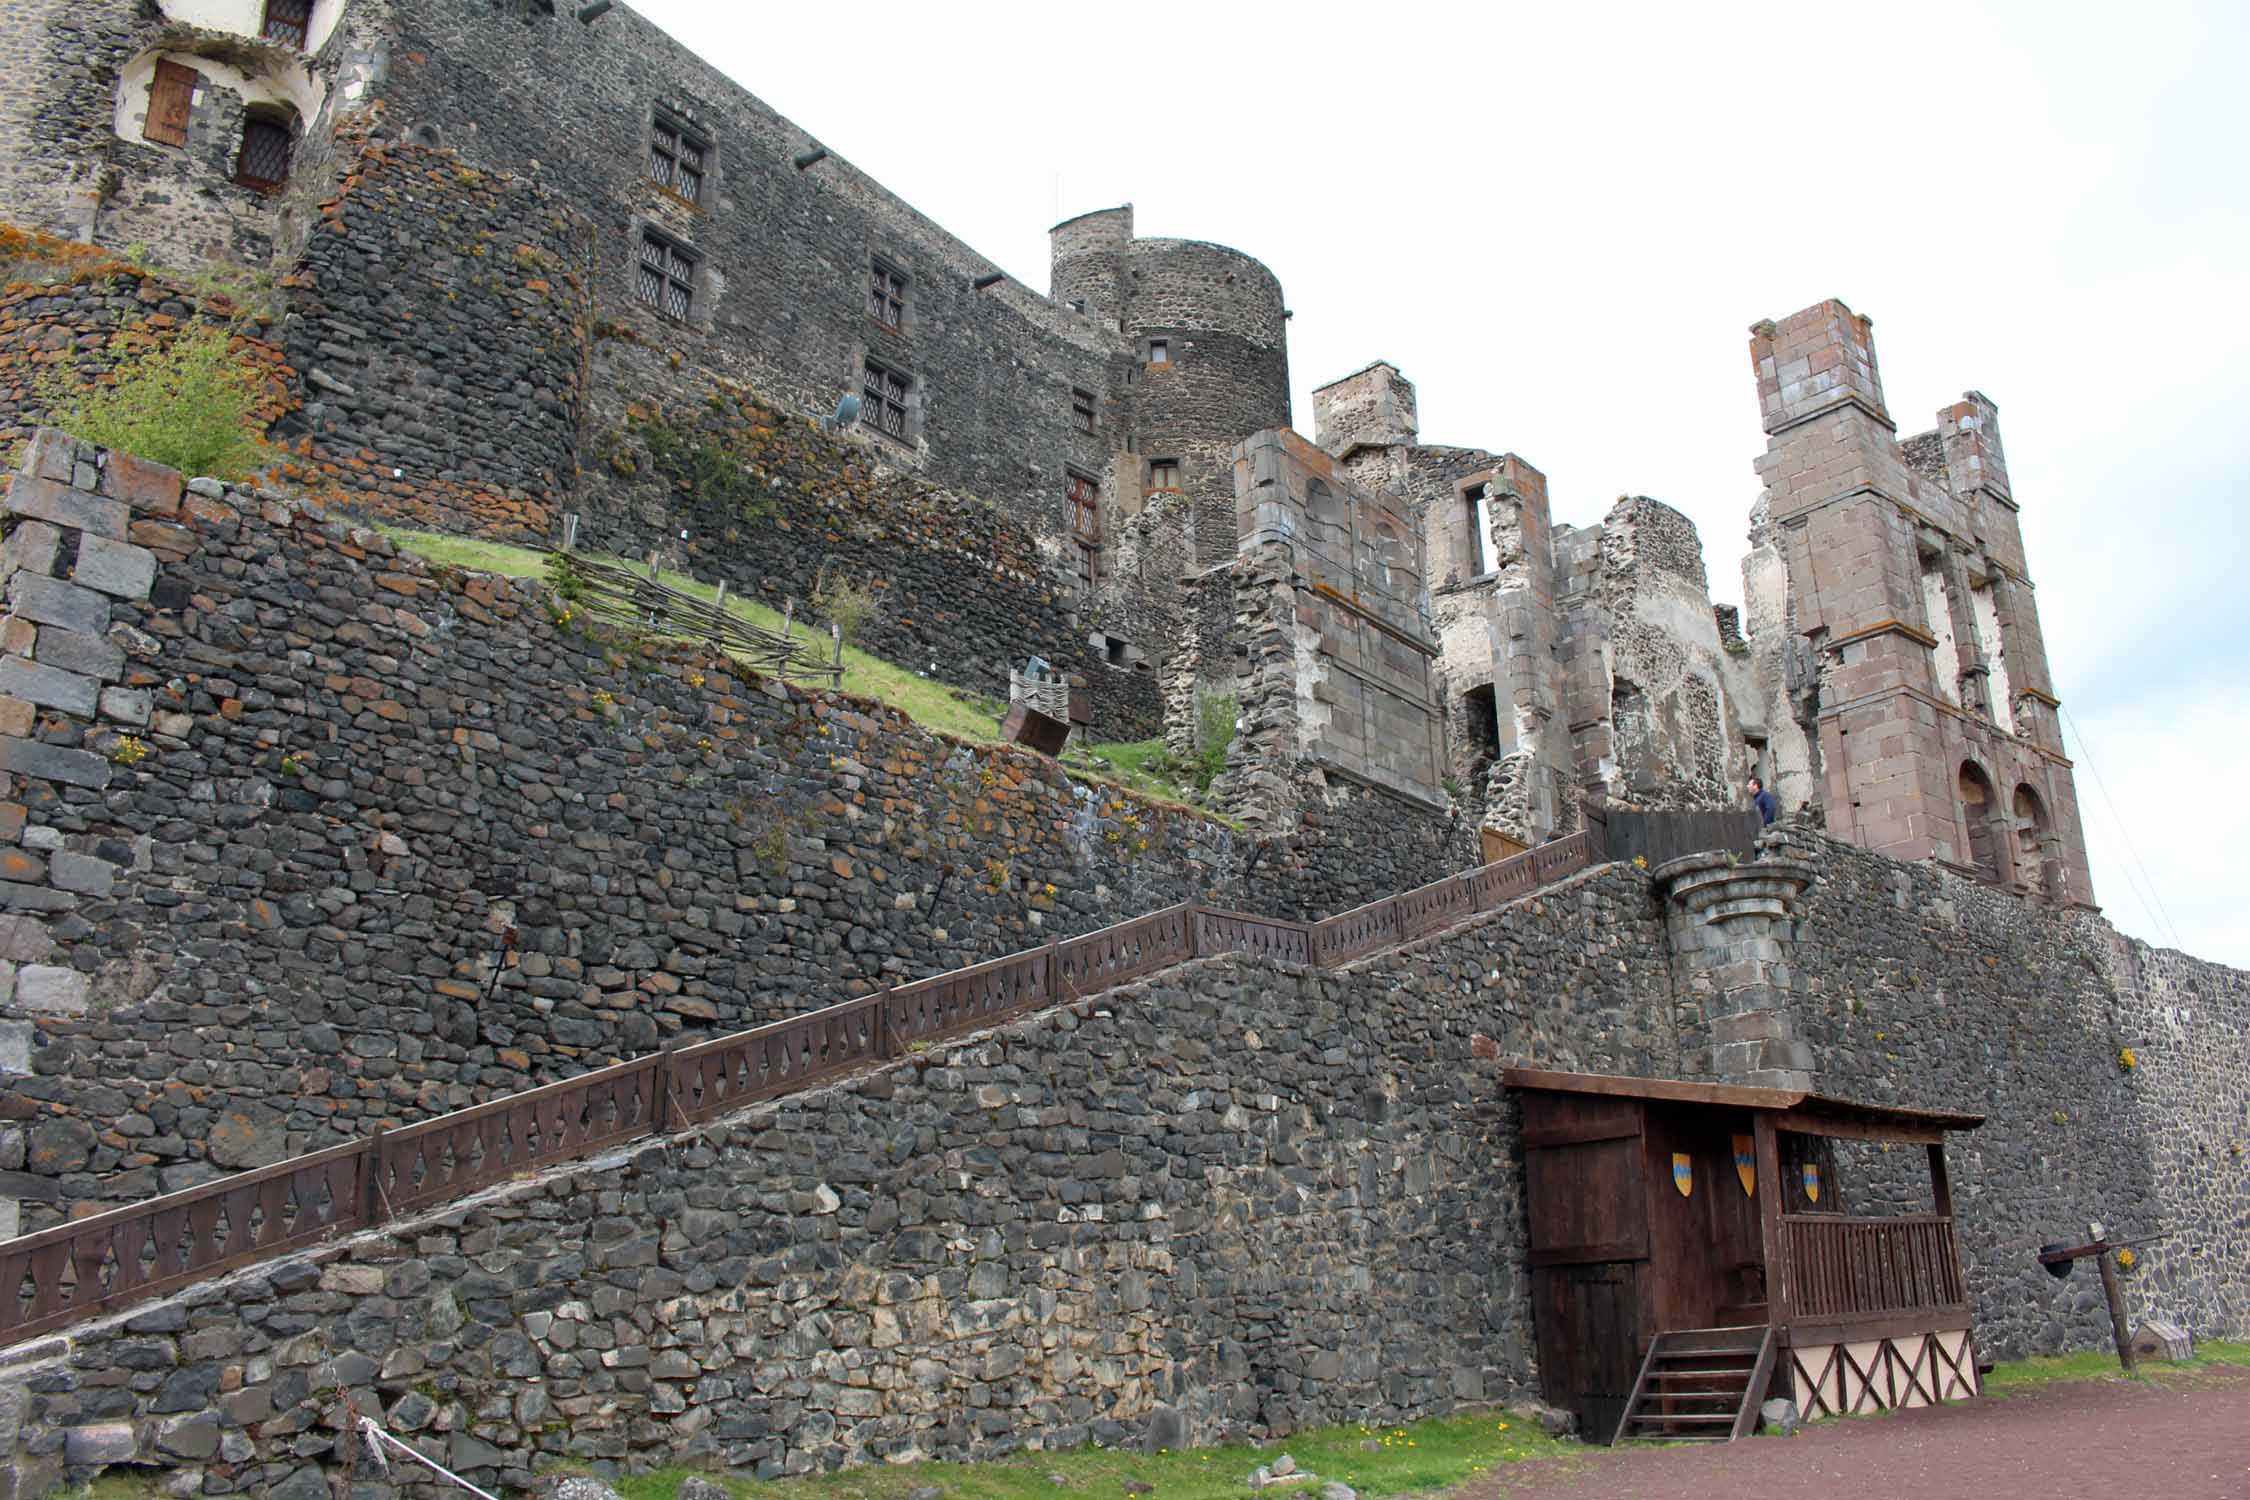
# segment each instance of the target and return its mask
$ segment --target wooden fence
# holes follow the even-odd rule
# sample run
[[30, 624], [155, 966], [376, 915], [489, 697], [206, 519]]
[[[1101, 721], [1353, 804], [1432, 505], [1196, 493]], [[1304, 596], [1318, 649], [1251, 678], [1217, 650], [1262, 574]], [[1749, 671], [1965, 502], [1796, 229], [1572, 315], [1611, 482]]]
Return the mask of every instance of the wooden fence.
[[1010, 1016], [1113, 987], [1194, 958], [1243, 953], [1308, 965], [1334, 966], [1498, 906], [1598, 861], [1595, 839], [1582, 833], [1319, 922], [1304, 923], [1183, 903], [1090, 933], [748, 1030], [664, 1051], [283, 1162], [0, 1242], [0, 1347], [98, 1316], [128, 1304], [448, 1201], [536, 1169], [676, 1129], [792, 1092]]
[[726, 584], [718, 585], [716, 603], [659, 582], [653, 562], [644, 574], [620, 562], [563, 550], [549, 555], [570, 576], [565, 595], [594, 617], [627, 627], [709, 644], [765, 674], [785, 680], [817, 679], [830, 687], [841, 681], [842, 634], [833, 625], [819, 634], [786, 612], [780, 633], [754, 626], [725, 607]]
[[1641, 811], [1612, 807], [1588, 811], [1588, 826], [1597, 830], [1607, 859], [1629, 862], [1640, 856], [1652, 868], [1686, 855], [1727, 849], [1750, 858], [1763, 825], [1756, 810]]

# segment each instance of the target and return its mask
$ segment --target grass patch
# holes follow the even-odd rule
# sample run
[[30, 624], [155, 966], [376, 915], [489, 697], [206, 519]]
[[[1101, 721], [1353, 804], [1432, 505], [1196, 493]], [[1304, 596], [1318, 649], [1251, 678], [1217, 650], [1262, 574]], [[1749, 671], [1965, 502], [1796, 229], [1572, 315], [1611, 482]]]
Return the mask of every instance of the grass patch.
[[[1287, 1453], [1318, 1478], [1302, 1486], [1277, 1486], [1266, 1493], [1278, 1500], [1317, 1500], [1321, 1483], [1337, 1479], [1364, 1496], [1401, 1495], [1448, 1487], [1499, 1464], [1583, 1454], [1579, 1443], [1548, 1438], [1537, 1426], [1501, 1412], [1483, 1412], [1379, 1429], [1354, 1425], [1314, 1430], [1259, 1448], [1240, 1446], [1157, 1454], [1097, 1449], [1021, 1454], [990, 1462], [869, 1465], [823, 1475], [759, 1482], [712, 1475], [739, 1497], [767, 1500], [902, 1500], [913, 1489], [935, 1485], [945, 1500], [1051, 1500], [1078, 1493], [1118, 1500], [1128, 1480], [1154, 1487], [1148, 1500], [1241, 1500], [1248, 1474]], [[614, 1483], [626, 1500], [672, 1500], [681, 1479], [696, 1471], [668, 1469]]]
[[[887, 703], [926, 727], [980, 743], [996, 743], [1005, 705], [919, 675], [847, 644], [843, 654], [843, 691]], [[517, 546], [381, 525], [377, 527], [402, 549], [433, 563], [516, 577], [544, 577], [546, 552]], [[781, 614], [757, 601], [729, 593], [727, 611], [751, 625], [778, 633], [782, 624]], [[661, 583], [708, 601], [716, 600], [717, 587], [676, 573], [659, 571]], [[801, 636], [810, 626], [799, 617], [792, 632]]]
[[[2103, 1349], [2058, 1356], [2043, 1356], [1998, 1363], [1983, 1383], [1987, 1395], [2001, 1397], [2055, 1383], [2125, 1377], [2114, 1350]], [[2197, 1343], [2194, 1357], [2180, 1363], [2146, 1359], [2139, 1364], [2144, 1378], [2156, 1378], [2173, 1373], [2190, 1372], [2217, 1366], [2250, 1367], [2250, 1342], [2214, 1341]]]

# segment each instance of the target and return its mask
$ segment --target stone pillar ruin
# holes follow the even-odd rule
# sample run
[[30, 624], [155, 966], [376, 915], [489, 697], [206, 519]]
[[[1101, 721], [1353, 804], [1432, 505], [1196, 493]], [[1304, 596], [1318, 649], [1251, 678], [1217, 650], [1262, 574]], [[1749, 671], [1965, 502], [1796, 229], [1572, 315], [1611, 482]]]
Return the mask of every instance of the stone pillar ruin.
[[1701, 1033], [1683, 1061], [1687, 1070], [1730, 1083], [1808, 1091], [1814, 1084], [1814, 1060], [1809, 1046], [1798, 1036], [1789, 1005], [1797, 976], [1793, 960], [1797, 901], [1816, 879], [1812, 864], [1778, 855], [1745, 862], [1723, 850], [1672, 859], [1651, 872], [1665, 901], [1667, 932], [1676, 993], [1701, 1011]]

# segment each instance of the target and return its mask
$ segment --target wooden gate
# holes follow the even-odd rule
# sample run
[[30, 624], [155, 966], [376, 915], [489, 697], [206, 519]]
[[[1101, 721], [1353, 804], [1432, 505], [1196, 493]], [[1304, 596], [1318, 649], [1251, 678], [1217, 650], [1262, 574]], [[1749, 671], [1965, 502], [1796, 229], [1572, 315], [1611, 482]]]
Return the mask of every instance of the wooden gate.
[[1525, 1099], [1526, 1196], [1535, 1327], [1543, 1391], [1549, 1403], [1577, 1414], [1580, 1432], [1601, 1441], [1615, 1429], [1635, 1383], [1647, 1320], [1647, 1229], [1641, 1114], [1637, 1101], [1528, 1094]]

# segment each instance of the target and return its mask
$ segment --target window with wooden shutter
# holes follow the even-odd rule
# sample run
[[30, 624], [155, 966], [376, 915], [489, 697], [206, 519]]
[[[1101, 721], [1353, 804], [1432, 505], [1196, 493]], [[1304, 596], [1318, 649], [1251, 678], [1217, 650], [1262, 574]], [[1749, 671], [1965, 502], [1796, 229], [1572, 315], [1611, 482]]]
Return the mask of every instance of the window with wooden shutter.
[[312, 0], [266, 0], [261, 29], [261, 38], [302, 50], [307, 46]]
[[168, 60], [158, 60], [152, 80], [144, 132], [144, 139], [171, 146], [184, 147], [188, 139], [188, 128], [194, 93], [199, 76], [194, 69]]
[[292, 141], [288, 127], [270, 120], [252, 117], [245, 121], [244, 137], [237, 165], [236, 181], [242, 185], [269, 192], [279, 189], [287, 181]]

